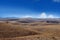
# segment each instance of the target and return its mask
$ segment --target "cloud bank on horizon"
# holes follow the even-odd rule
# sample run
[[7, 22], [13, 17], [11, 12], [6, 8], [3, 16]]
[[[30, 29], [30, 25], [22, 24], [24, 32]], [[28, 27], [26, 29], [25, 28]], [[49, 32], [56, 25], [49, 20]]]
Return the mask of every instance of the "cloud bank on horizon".
[[40, 14], [40, 18], [57, 18], [55, 16], [51, 14], [49, 15], [48, 15], [44, 12]]
[[47, 15], [45, 12], [43, 12], [39, 15], [34, 16], [36, 17], [30, 15], [26, 15], [21, 18], [60, 18], [56, 16], [55, 16], [52, 14]]

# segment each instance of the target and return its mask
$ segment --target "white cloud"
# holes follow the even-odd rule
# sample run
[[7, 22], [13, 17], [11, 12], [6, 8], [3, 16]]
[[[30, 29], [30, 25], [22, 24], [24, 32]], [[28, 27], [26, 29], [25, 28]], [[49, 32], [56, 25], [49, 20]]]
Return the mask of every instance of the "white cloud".
[[49, 15], [48, 18], [54, 18], [54, 16], [53, 15]]
[[40, 18], [57, 18], [55, 16], [51, 14], [49, 15], [48, 15], [44, 12], [40, 14]]
[[21, 17], [23, 18], [57, 18], [59, 17], [55, 16], [52, 14], [47, 15], [45, 12], [43, 12], [39, 15], [34, 15], [36, 16], [30, 15], [25, 15]]
[[47, 18], [47, 16], [45, 12], [44, 12], [40, 14], [40, 18]]
[[28, 15], [26, 15], [21, 18], [32, 18], [32, 16]]
[[52, 0], [55, 2], [60, 2], [60, 0]]

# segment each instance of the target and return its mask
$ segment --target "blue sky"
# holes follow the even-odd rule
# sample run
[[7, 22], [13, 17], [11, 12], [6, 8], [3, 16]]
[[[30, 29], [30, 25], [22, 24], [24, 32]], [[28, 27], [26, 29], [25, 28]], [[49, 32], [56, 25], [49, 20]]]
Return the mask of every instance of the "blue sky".
[[0, 0], [0, 17], [27, 17], [40, 18], [55, 18], [60, 17], [60, 0]]

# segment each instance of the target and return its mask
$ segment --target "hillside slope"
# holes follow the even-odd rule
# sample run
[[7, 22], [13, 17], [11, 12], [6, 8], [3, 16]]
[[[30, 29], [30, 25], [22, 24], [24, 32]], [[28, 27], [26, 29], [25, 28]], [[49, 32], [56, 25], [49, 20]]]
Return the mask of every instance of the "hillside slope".
[[5, 38], [16, 37], [25, 36], [39, 34], [37, 32], [31, 31], [26, 29], [19, 26], [20, 27], [9, 24], [4, 23], [0, 23], [0, 38]]

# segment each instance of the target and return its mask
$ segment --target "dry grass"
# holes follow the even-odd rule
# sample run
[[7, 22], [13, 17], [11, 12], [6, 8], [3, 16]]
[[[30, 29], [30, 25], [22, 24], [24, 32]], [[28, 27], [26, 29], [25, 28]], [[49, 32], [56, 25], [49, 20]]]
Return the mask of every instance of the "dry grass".
[[5, 38], [16, 37], [25, 36], [38, 34], [37, 32], [30, 30], [25, 29], [27, 28], [22, 28], [22, 27], [9, 24], [3, 23], [4, 24], [0, 23], [0, 38]]
[[16, 25], [8, 24], [4, 23], [0, 23], [0, 40], [60, 40], [60, 24], [55, 24], [41, 23], [37, 22], [35, 23], [24, 24]]

